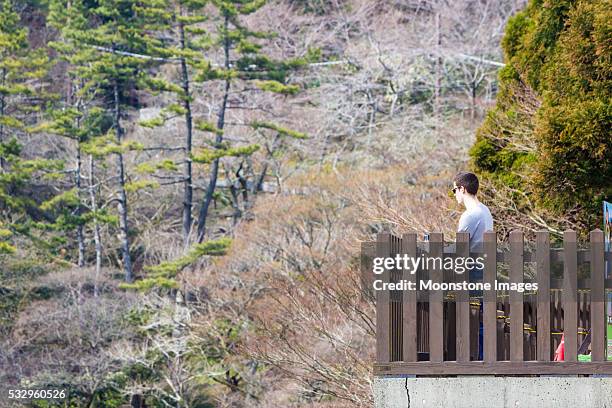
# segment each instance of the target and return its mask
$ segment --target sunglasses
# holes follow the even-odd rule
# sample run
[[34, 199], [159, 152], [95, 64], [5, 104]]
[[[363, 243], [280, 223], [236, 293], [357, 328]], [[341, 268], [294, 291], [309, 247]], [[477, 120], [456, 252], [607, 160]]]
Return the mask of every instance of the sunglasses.
[[461, 187], [453, 187], [451, 190], [453, 194], [456, 194], [457, 190]]

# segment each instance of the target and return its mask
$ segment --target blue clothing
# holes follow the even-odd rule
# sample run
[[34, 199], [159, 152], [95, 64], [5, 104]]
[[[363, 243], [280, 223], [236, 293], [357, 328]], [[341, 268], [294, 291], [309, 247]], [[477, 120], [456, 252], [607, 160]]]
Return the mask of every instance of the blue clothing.
[[[483, 360], [483, 324], [481, 320], [483, 313], [483, 291], [477, 290], [469, 291], [469, 297], [476, 297], [480, 298], [479, 314], [478, 353], [478, 360]], [[469, 270], [469, 282], [483, 282], [483, 268], [475, 267]]]

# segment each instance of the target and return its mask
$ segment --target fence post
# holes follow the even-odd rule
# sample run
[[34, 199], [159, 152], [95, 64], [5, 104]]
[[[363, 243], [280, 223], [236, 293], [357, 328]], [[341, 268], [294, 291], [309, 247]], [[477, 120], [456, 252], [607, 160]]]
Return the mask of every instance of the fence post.
[[537, 360], [542, 361], [550, 361], [551, 353], [550, 318], [550, 243], [549, 231], [536, 231], [536, 248], [537, 280], [538, 285], [537, 298]]
[[[456, 356], [457, 362], [466, 362], [470, 361], [470, 304], [469, 291], [465, 290], [461, 290], [456, 293]], [[465, 232], [458, 232], [456, 240], [456, 256], [465, 258], [469, 257], [470, 250], [469, 243], [469, 233]], [[463, 278], [466, 282], [469, 282], [469, 271], [465, 271]], [[461, 280], [461, 277], [457, 275], [454, 280]]]
[[372, 273], [372, 263], [373, 259], [376, 255], [376, 242], [366, 241], [361, 242], [360, 263], [361, 274], [360, 279], [362, 300], [375, 300], [372, 285], [374, 277]]
[[[376, 336], [377, 362], [382, 363], [386, 363], [390, 361], [390, 343], [389, 308], [389, 290], [376, 290]], [[391, 236], [387, 233], [382, 233], [377, 235], [376, 252], [376, 257], [388, 257], [390, 254], [390, 242]], [[380, 279], [383, 283], [389, 282], [390, 272], [385, 269], [383, 273], [379, 275]]]
[[495, 288], [495, 282], [497, 275], [497, 262], [496, 233], [492, 231], [484, 232], [484, 260], [485, 266], [483, 278], [483, 282], [491, 284], [491, 289], [484, 291], [483, 296], [484, 305], [483, 308], [483, 338], [484, 342], [483, 349], [483, 358], [485, 362], [492, 363], [497, 361], [497, 294]]
[[[402, 292], [403, 312], [403, 361], [410, 362], [417, 362], [417, 290], [406, 290]], [[411, 258], [417, 258], [417, 237], [416, 233], [403, 234], [401, 253], [406, 254]], [[416, 284], [417, 272], [404, 269], [402, 279]]]
[[[524, 329], [523, 320], [523, 294], [515, 290], [511, 290], [509, 295], [510, 311], [510, 361], [524, 361], [523, 342], [523, 333]], [[510, 245], [510, 271], [509, 273], [510, 283], [523, 283], [524, 264], [523, 263], [524, 258], [523, 233], [515, 230], [511, 232], [509, 237]]]
[[[402, 291], [398, 290], [389, 291], [390, 301], [390, 336], [391, 340], [390, 359], [392, 361], [402, 361], [402, 346], [403, 342], [402, 338], [403, 334], [402, 329]], [[391, 250], [390, 254], [393, 258], [401, 252], [401, 239], [395, 235], [391, 235]], [[397, 283], [402, 279], [402, 272], [396, 265], [390, 272], [390, 282]]]
[[[443, 292], [440, 290], [431, 290], [429, 294], [429, 328], [430, 362], [443, 362]], [[430, 247], [429, 256], [434, 258], [443, 257], [443, 233], [430, 233]], [[435, 263], [430, 271], [429, 277], [433, 283], [439, 283], [443, 282], [443, 269], [441, 264], [439, 269]]]
[[591, 347], [592, 361], [605, 361], [606, 357], [606, 326], [605, 317], [604, 256], [604, 235], [601, 230], [597, 229], [590, 232], [590, 267], [591, 289], [591, 311], [590, 315], [591, 321]]
[[563, 232], [563, 247], [564, 265], [563, 288], [562, 302], [563, 306], [563, 328], [565, 348], [564, 355], [564, 361], [577, 361], [577, 259], [577, 236], [575, 231], [568, 230]]

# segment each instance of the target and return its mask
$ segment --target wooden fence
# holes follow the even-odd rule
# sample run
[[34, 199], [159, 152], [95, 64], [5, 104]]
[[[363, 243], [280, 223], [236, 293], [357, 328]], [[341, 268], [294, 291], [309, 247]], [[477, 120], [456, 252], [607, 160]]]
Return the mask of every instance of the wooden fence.
[[[534, 249], [526, 251], [522, 232], [513, 230], [506, 245], [498, 245], [494, 231], [485, 233], [482, 250], [470, 253], [468, 233], [458, 233], [456, 243], [445, 249], [442, 233], [430, 233], [429, 242], [417, 244], [417, 234], [405, 234], [399, 237], [388, 234], [379, 234], [376, 241], [362, 243], [363, 284], [372, 290], [374, 279], [383, 283], [405, 281], [417, 283], [424, 278], [437, 282], [468, 281], [468, 273], [460, 275], [434, 265], [428, 270], [421, 268], [414, 274], [408, 270], [390, 269], [377, 276], [372, 273], [372, 258], [400, 255], [452, 258], [473, 256], [484, 258], [484, 281], [494, 286], [496, 280], [515, 284], [537, 282], [539, 290], [530, 292], [486, 290], [471, 297], [469, 291], [415, 290], [377, 290], [370, 293], [376, 300], [376, 360], [373, 371], [377, 375], [439, 375], [492, 374], [501, 375], [612, 374], [612, 361], [607, 361], [606, 321], [605, 310], [606, 289], [612, 288], [612, 279], [605, 279], [604, 262], [612, 260], [610, 252], [605, 253], [603, 231], [595, 230], [590, 233], [588, 249], [578, 249], [575, 231], [564, 231], [562, 248], [551, 248], [549, 232], [537, 232]], [[554, 353], [563, 333], [565, 344], [565, 361], [553, 361]], [[578, 354], [587, 354], [590, 348], [590, 362], [578, 361]], [[482, 339], [483, 345], [479, 345], [479, 326], [483, 329]], [[479, 360], [478, 347], [482, 347], [483, 359]]]

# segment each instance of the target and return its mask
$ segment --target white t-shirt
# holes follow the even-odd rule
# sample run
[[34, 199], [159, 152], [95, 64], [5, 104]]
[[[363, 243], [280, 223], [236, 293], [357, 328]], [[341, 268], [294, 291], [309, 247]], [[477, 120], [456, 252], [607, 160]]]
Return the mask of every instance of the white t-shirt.
[[493, 221], [489, 208], [480, 202], [475, 208], [467, 209], [461, 216], [459, 221], [458, 232], [468, 232], [470, 235], [470, 250], [473, 251], [482, 243], [484, 232], [493, 230]]

